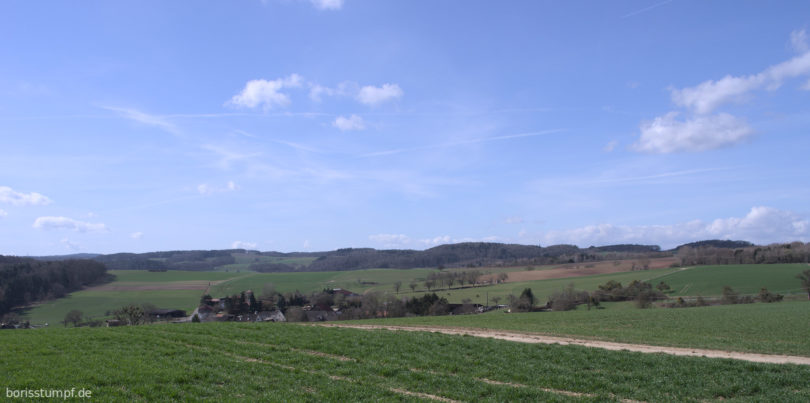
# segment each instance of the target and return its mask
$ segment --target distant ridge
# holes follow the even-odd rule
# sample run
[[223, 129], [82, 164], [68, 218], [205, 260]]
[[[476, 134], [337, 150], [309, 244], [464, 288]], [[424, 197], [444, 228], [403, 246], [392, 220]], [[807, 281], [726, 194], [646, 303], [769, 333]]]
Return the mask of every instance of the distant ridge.
[[38, 256], [31, 256], [30, 258], [37, 260], [44, 261], [57, 261], [79, 259], [93, 259], [99, 256], [102, 256], [102, 254], [90, 253], [75, 253], [77, 254], [60, 255]]
[[739, 241], [725, 240], [705, 240], [701, 241], [693, 242], [680, 245], [672, 250], [676, 250], [685, 247], [700, 248], [705, 247], [724, 248], [733, 249], [750, 247], [756, 245], [750, 242], [738, 240]]

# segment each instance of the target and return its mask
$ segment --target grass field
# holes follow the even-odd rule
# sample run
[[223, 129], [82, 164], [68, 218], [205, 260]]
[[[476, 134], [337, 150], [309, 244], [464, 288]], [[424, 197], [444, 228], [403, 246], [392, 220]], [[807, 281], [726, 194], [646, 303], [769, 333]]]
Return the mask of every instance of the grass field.
[[771, 291], [786, 294], [806, 294], [796, 277], [799, 273], [810, 268], [805, 264], [772, 264], [770, 265], [734, 265], [700, 266], [681, 271], [677, 271], [659, 278], [671, 286], [674, 291], [673, 295], [689, 295], [693, 296], [702, 295], [717, 295], [721, 293], [724, 286], [728, 285], [743, 294], [757, 294], [763, 286]]
[[1, 383], [8, 389], [58, 389], [83, 388], [92, 391], [93, 401], [150, 400], [341, 401], [417, 401], [442, 398], [463, 401], [699, 401], [711, 400], [805, 402], [810, 400], [810, 366], [758, 364], [739, 361], [600, 350], [577, 346], [533, 345], [489, 339], [437, 334], [324, 328], [286, 324], [209, 323], [205, 324], [161, 325], [119, 328], [79, 328], [0, 332], [0, 344], [4, 347], [0, 362], [5, 374]]
[[810, 301], [797, 301], [768, 304], [763, 303], [689, 308], [619, 309], [616, 305], [630, 306], [631, 303], [616, 304], [607, 309], [593, 309], [589, 311], [582, 307], [574, 311], [562, 312], [514, 313], [507, 314], [503, 311], [495, 311], [480, 315], [441, 316], [381, 319], [346, 322], [367, 324], [448, 326], [511, 330], [621, 342], [670, 346], [810, 356]]
[[[278, 292], [298, 291], [306, 294], [328, 288], [343, 288], [359, 293], [374, 291], [394, 293], [394, 282], [402, 281], [399, 297], [422, 296], [426, 291], [423, 280], [437, 269], [372, 269], [365, 270], [326, 272], [258, 273], [250, 271], [234, 272], [169, 271], [165, 272], [131, 271], [110, 271], [117, 277], [114, 282], [99, 288], [74, 292], [67, 298], [46, 302], [25, 312], [25, 316], [36, 323], [55, 323], [62, 320], [67, 312], [75, 308], [92, 317], [101, 318], [105, 312], [127, 304], [148, 302], [158, 307], [189, 310], [193, 309], [210, 282], [210, 294], [214, 296], [237, 294], [248, 289], [260, 294], [265, 284], [272, 283]], [[505, 283], [497, 285], [459, 288], [434, 290], [438, 295], [447, 298], [450, 303], [459, 303], [466, 299], [479, 304], [493, 304], [497, 296], [503, 304], [509, 294], [519, 295], [524, 288], [531, 288], [541, 305], [551, 296], [570, 284], [581, 290], [595, 290], [600, 285], [612, 279], [626, 285], [635, 279], [656, 283], [663, 280], [673, 287], [672, 296], [683, 295], [715, 296], [720, 294], [724, 285], [730, 285], [742, 293], [756, 294], [762, 286], [773, 292], [802, 295], [796, 275], [808, 266], [800, 264], [787, 265], [755, 265], [705, 266], [689, 268], [672, 268], [604, 274], [580, 277]], [[416, 292], [412, 292], [409, 286], [411, 282], [417, 283]], [[513, 268], [509, 270], [526, 270]]]

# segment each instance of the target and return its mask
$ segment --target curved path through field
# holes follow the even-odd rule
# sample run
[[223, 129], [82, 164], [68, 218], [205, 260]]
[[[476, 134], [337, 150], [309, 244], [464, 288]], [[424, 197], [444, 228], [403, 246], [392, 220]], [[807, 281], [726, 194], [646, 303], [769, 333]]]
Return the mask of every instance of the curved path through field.
[[366, 325], [342, 324], [320, 324], [320, 326], [353, 328], [370, 330], [375, 329], [381, 329], [399, 331], [414, 331], [435, 332], [453, 335], [467, 335], [477, 337], [491, 338], [526, 343], [575, 345], [621, 351], [623, 350], [646, 353], [661, 353], [682, 356], [690, 356], [733, 359], [754, 362], [780, 364], [810, 365], [810, 357], [751, 353], [689, 348], [659, 346], [580, 339], [565, 337], [549, 336], [538, 334], [510, 332], [500, 330], [469, 328], [443, 327], [408, 326]]

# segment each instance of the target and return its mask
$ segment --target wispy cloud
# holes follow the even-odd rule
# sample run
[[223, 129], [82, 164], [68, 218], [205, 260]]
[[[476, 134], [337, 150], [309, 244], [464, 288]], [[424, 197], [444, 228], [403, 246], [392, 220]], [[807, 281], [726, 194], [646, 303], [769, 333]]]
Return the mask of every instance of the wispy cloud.
[[636, 10], [622, 16], [621, 17], [622, 19], [632, 17], [649, 11], [667, 4], [671, 3], [673, 0], [667, 0], [642, 8], [643, 9]]
[[26, 193], [16, 191], [9, 187], [5, 186], [0, 186], [0, 202], [18, 206], [48, 205], [52, 202], [49, 198], [39, 193], [34, 192]]
[[442, 148], [454, 147], [472, 144], [487, 142], [539, 136], [562, 132], [564, 129], [552, 129], [554, 130], [549, 130], [509, 135], [488, 137], [465, 140], [414, 147], [387, 150], [369, 153], [361, 155], [360, 157], [374, 157], [390, 155], [408, 152]]
[[197, 186], [197, 190], [201, 195], [208, 196], [218, 193], [231, 192], [239, 190], [239, 186], [233, 181], [229, 181], [225, 186], [218, 187], [204, 183]]
[[78, 232], [106, 232], [107, 228], [105, 224], [101, 223], [92, 223], [81, 221], [66, 217], [44, 216], [36, 219], [33, 225], [33, 228], [43, 230], [57, 230], [61, 229], [70, 230]]
[[340, 10], [343, 6], [345, 0], [309, 0], [312, 5], [316, 8], [320, 10]]
[[233, 249], [241, 249], [254, 250], [257, 248], [258, 244], [253, 242], [239, 241], [234, 241], [231, 245], [232, 250]]
[[676, 246], [683, 243], [706, 239], [723, 239], [746, 240], [758, 243], [787, 242], [799, 240], [805, 242], [810, 240], [810, 220], [794, 212], [761, 206], [752, 208], [744, 217], [719, 218], [708, 222], [698, 220], [666, 225], [628, 226], [609, 224], [596, 224], [573, 229], [549, 231], [540, 235], [543, 244], [572, 243], [581, 246], [627, 243], [655, 243], [667, 248]]
[[791, 36], [794, 48], [805, 52], [786, 61], [768, 67], [759, 73], [741, 76], [728, 75], [718, 80], [707, 80], [695, 86], [670, 90], [673, 104], [686, 110], [684, 117], [679, 119], [680, 111], [673, 111], [640, 125], [641, 137], [633, 147], [636, 151], [652, 153], [695, 152], [711, 150], [738, 144], [750, 137], [754, 132], [743, 119], [724, 113], [713, 113], [718, 108], [726, 104], [743, 102], [753, 98], [753, 93], [758, 90], [777, 91], [787, 79], [810, 75], [810, 52], [806, 51], [804, 31], [794, 32]]
[[114, 112], [120, 117], [146, 125], [156, 127], [171, 134], [178, 135], [182, 134], [180, 129], [166, 118], [158, 115], [149, 114], [134, 108], [128, 108], [109, 106], [103, 106], [100, 108]]
[[130, 234], [130, 238], [137, 240], [139, 240], [143, 238], [144, 234], [143, 232], [135, 232]]

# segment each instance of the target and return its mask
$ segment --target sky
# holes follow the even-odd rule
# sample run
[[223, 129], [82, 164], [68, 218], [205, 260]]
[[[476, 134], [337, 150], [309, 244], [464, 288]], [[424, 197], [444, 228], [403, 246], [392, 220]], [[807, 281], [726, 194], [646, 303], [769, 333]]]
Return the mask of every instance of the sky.
[[565, 243], [583, 246], [632, 243], [669, 247], [704, 239], [746, 240], [760, 244], [810, 240], [810, 3], [791, 1], [468, 1], [291, 0], [237, 1], [61, 1], [37, 2], [11, 0], [0, 3], [0, 255], [36, 255], [242, 248], [269, 251], [317, 251], [348, 247], [423, 249], [446, 243], [479, 241], [545, 245]]

